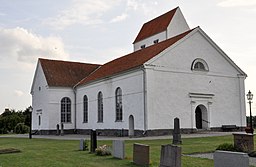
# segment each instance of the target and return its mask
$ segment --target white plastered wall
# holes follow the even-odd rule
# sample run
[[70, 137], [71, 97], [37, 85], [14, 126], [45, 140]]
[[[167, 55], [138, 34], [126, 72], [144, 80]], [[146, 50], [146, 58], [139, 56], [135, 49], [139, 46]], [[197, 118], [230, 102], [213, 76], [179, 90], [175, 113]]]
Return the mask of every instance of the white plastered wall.
[[[129, 129], [129, 116], [132, 115], [134, 116], [134, 128], [138, 130], [144, 130], [144, 115], [143, 80], [143, 72], [140, 70], [130, 73], [128, 73], [113, 77], [105, 79], [96, 83], [85, 85], [77, 88], [77, 128], [80, 129]], [[123, 120], [120, 122], [116, 122], [115, 107], [115, 92], [118, 87], [120, 87], [122, 91], [123, 116]], [[103, 95], [103, 122], [101, 123], [98, 122], [97, 96], [99, 91], [101, 91]], [[88, 98], [88, 122], [83, 124], [83, 98], [86, 94]]]
[[[204, 105], [207, 109], [208, 114], [209, 127], [220, 127], [224, 124], [234, 124], [238, 126], [245, 126], [244, 85], [244, 81], [245, 77], [238, 77], [239, 71], [231, 65], [215, 47], [205, 39], [206, 38], [198, 31], [191, 36], [183, 41], [161, 53], [162, 55], [154, 58], [148, 62], [149, 65], [146, 71], [147, 84], [148, 124], [148, 129], [168, 129], [173, 127], [174, 118], [176, 117], [180, 118], [181, 128], [195, 128], [195, 108], [199, 105]], [[196, 58], [200, 58], [206, 61], [209, 67], [209, 72], [197, 72], [191, 70], [191, 64]], [[197, 98], [188, 96], [191, 93], [206, 94], [204, 98]]]

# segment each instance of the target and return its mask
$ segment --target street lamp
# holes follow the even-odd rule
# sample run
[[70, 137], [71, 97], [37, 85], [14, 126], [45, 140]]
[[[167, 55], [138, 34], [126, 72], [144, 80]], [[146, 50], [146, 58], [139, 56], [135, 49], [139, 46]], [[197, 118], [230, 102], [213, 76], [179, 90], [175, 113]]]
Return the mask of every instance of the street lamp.
[[32, 137], [32, 113], [33, 109], [31, 105], [28, 109], [29, 109], [30, 123], [30, 128], [29, 135], [29, 139], [33, 138]]
[[252, 101], [253, 97], [253, 95], [250, 90], [249, 90], [248, 94], [246, 95], [247, 97], [248, 102], [249, 100], [248, 104], [249, 102], [250, 114], [250, 132], [253, 134], [254, 129], [253, 131], [252, 119], [251, 106]]

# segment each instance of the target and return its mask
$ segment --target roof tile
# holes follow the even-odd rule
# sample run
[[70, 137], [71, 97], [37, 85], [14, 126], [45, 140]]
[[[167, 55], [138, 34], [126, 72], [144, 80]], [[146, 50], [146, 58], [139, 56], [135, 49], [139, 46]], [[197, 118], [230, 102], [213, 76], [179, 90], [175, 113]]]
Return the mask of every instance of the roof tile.
[[148, 22], [143, 25], [134, 42], [133, 43], [133, 44], [146, 38], [164, 31], [166, 30], [173, 17], [175, 13], [178, 8], [178, 7], [174, 9], [152, 20]]
[[49, 86], [51, 86], [72, 87], [84, 78], [90, 74], [97, 69], [97, 68], [101, 66], [97, 64], [91, 64], [75, 62], [62, 61], [56, 60], [52, 60], [44, 59], [40, 58], [39, 61], [40, 62], [46, 78], [47, 82]]
[[118, 58], [103, 65], [88, 76], [78, 83], [78, 85], [82, 85], [86, 83], [100, 79], [106, 78], [119, 73], [122, 72], [138, 67], [142, 65], [149, 60], [157, 55], [161, 52], [168, 47], [172, 45], [184, 37], [192, 31], [195, 29], [193, 29], [188, 31], [169, 39], [153, 45], [148, 47], [129, 54], [122, 57]]

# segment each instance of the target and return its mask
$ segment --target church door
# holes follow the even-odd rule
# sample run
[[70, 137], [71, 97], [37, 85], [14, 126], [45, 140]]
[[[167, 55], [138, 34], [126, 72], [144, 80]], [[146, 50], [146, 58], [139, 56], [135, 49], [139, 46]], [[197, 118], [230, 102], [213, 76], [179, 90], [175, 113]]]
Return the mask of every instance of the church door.
[[196, 120], [196, 128], [198, 129], [202, 129], [202, 112], [199, 106], [196, 108], [195, 114]]
[[130, 115], [129, 118], [129, 129], [128, 133], [129, 137], [130, 137], [134, 136], [134, 119], [133, 115]]

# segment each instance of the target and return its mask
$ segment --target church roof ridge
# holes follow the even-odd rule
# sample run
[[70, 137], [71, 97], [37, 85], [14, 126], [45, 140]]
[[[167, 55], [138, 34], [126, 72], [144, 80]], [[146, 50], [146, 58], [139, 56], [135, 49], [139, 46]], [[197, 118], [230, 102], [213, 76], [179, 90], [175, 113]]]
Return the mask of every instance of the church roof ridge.
[[142, 65], [146, 62], [160, 53], [167, 48], [186, 36], [187, 35], [195, 29], [191, 29], [183, 33], [171, 38], [153, 45], [148, 47], [131, 53], [118, 58], [106, 63], [100, 67], [92, 73], [78, 83], [76, 86], [78, 86], [94, 81], [115, 75], [125, 71], [133, 69]]
[[76, 62], [57, 60], [53, 60], [41, 58], [39, 58], [39, 61], [42, 67], [48, 86], [49, 86], [72, 87], [100, 66], [99, 64], [95, 64]]

